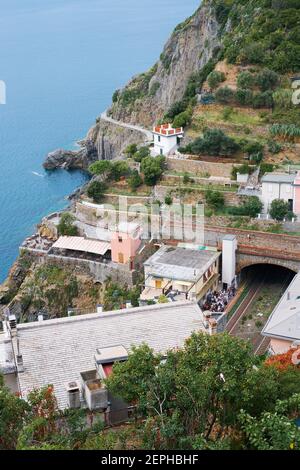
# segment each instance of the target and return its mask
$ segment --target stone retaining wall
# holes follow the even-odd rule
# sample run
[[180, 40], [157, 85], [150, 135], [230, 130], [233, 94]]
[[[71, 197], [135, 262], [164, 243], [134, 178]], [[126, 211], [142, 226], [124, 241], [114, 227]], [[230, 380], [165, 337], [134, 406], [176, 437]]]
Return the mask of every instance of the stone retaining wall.
[[197, 176], [201, 176], [207, 174], [211, 176], [222, 177], [226, 177], [230, 178], [232, 169], [235, 165], [232, 163], [217, 163], [202, 161], [182, 159], [167, 158], [167, 168], [174, 171], [194, 173]]

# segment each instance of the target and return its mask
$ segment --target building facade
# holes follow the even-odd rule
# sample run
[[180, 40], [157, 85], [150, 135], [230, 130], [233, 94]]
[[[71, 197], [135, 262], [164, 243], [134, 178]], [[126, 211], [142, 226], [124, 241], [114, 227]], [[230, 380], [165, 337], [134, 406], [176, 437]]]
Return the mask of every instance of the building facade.
[[162, 155], [166, 156], [170, 155], [176, 151], [180, 145], [181, 139], [183, 138], [184, 134], [183, 128], [172, 128], [171, 124], [166, 124], [154, 127], [153, 130], [154, 146], [152, 150], [152, 156]]

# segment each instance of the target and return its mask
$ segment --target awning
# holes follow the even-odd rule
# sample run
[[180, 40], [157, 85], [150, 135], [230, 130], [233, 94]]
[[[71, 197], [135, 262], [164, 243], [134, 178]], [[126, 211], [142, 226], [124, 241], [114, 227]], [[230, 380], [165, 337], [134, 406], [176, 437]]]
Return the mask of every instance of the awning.
[[82, 237], [74, 237], [62, 236], [53, 244], [52, 248], [69, 250], [90, 253], [100, 255], [104, 255], [107, 251], [111, 249], [111, 244], [107, 242], [101, 241], [96, 240], [86, 239]]

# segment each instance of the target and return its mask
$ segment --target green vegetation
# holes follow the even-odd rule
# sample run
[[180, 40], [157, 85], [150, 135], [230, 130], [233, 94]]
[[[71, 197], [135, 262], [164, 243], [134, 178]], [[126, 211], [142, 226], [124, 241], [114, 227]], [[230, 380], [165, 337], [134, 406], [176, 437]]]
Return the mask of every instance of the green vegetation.
[[205, 194], [205, 198], [206, 202], [210, 208], [217, 209], [224, 207], [225, 202], [224, 195], [220, 192], [219, 191], [207, 190]]
[[232, 26], [232, 31], [226, 34], [224, 45], [224, 55], [230, 63], [240, 64], [244, 65], [251, 64], [257, 64], [268, 68], [278, 73], [297, 72], [300, 68], [299, 22], [300, 18], [300, 6], [298, 0], [290, 0], [284, 1], [278, 0], [254, 0], [250, 2], [243, 2], [236, 0], [230, 3], [232, 3], [228, 17], [230, 18]]
[[141, 292], [139, 285], [132, 289], [126, 288], [128, 287], [123, 287], [109, 280], [105, 287], [104, 300], [104, 311], [116, 310], [120, 309], [126, 305], [126, 302], [130, 302], [134, 308], [139, 306], [139, 299]]
[[224, 73], [222, 72], [217, 71], [213, 71], [208, 75], [207, 80], [209, 87], [213, 90], [218, 87], [218, 85], [226, 80], [226, 77]]
[[133, 158], [136, 162], [140, 162], [145, 158], [150, 156], [150, 148], [146, 146], [143, 146], [133, 154]]
[[134, 193], [143, 183], [143, 180], [136, 169], [131, 174], [127, 181], [130, 188]]
[[251, 197], [247, 197], [241, 206], [237, 207], [228, 207], [227, 209], [229, 214], [233, 215], [242, 216], [248, 216], [253, 218], [257, 216], [262, 210], [263, 205], [259, 198], [256, 196], [249, 196]]
[[195, 141], [184, 148], [179, 149], [183, 153], [189, 153], [193, 154], [198, 155], [204, 154], [214, 156], [228, 156], [232, 155], [237, 152], [240, 148], [239, 144], [233, 139], [225, 134], [222, 130], [218, 129], [208, 129], [203, 133], [203, 138], [199, 137]]
[[61, 215], [60, 220], [57, 228], [59, 236], [74, 236], [78, 235], [78, 229], [74, 223], [76, 219], [76, 217], [72, 214], [68, 212], [65, 212]]
[[285, 140], [288, 140], [294, 142], [295, 140], [300, 138], [300, 127], [293, 124], [286, 124], [288, 125], [280, 124], [275, 124], [270, 127], [270, 134], [275, 137], [277, 136], [281, 137]]
[[272, 218], [278, 221], [281, 221], [287, 218], [291, 219], [294, 215], [290, 212], [289, 203], [281, 199], [274, 199], [271, 204], [270, 211], [269, 211]]
[[137, 144], [133, 143], [133, 144], [128, 145], [126, 149], [125, 148], [125, 153], [128, 158], [133, 158], [134, 154], [138, 151]]
[[161, 156], [159, 157], [154, 158], [150, 157], [147, 157], [142, 160], [141, 167], [141, 172], [143, 173], [144, 177], [144, 181], [146, 185], [150, 186], [154, 186], [163, 173], [165, 164], [165, 157]]
[[106, 192], [107, 187], [105, 183], [95, 180], [90, 183], [87, 189], [87, 194], [95, 203], [99, 203], [103, 201], [105, 190]]

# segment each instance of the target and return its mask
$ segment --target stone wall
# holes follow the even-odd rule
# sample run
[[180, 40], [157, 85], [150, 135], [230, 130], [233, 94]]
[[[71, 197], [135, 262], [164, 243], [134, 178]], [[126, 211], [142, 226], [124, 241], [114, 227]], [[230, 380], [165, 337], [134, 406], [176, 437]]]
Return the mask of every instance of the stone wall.
[[[154, 192], [154, 198], [163, 202], [166, 196], [170, 194], [174, 198], [174, 202], [178, 202], [180, 197], [181, 202], [186, 204], [205, 203], [205, 190], [195, 189], [191, 189], [181, 190], [181, 195], [178, 188], [170, 186], [156, 185]], [[227, 191], [223, 191], [222, 193], [224, 196], [226, 206], [238, 206], [241, 200], [239, 195], [235, 192]], [[209, 189], [209, 186], [206, 188]]]
[[232, 163], [218, 163], [203, 161], [180, 159], [167, 158], [167, 169], [180, 172], [186, 172], [193, 173], [197, 176], [202, 176], [208, 174], [211, 176], [221, 177], [225, 177], [230, 178], [232, 169], [235, 165]]

